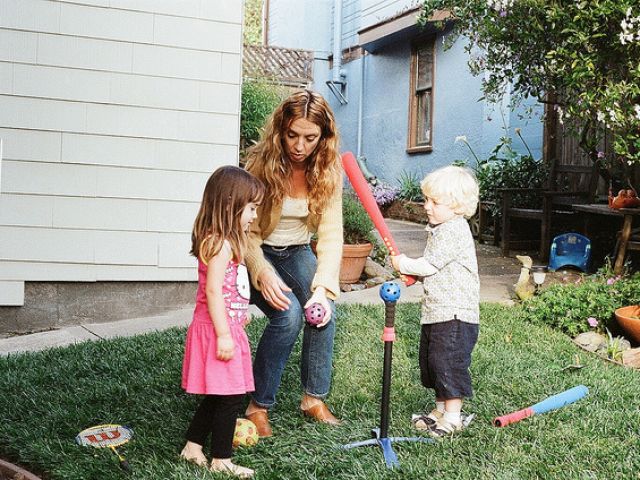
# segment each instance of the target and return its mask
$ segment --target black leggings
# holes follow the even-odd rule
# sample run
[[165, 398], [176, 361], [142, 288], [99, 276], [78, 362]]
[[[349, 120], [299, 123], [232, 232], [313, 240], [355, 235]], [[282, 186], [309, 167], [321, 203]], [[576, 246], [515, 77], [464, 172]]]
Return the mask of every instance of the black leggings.
[[230, 458], [232, 454], [232, 442], [237, 418], [242, 407], [245, 395], [241, 394], [238, 395], [205, 395], [196, 411], [186, 434], [187, 440], [204, 446], [210, 433], [211, 435], [211, 457], [216, 458]]

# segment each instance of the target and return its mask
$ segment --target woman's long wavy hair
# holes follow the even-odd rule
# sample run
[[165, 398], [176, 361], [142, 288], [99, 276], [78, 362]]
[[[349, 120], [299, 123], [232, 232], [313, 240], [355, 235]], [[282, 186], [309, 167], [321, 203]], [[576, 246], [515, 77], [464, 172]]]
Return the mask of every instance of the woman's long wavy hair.
[[296, 120], [302, 118], [316, 124], [320, 129], [320, 141], [306, 162], [306, 178], [309, 191], [308, 198], [310, 211], [316, 214], [321, 214], [333, 194], [342, 181], [342, 168], [338, 148], [339, 138], [333, 113], [325, 99], [320, 94], [307, 90], [292, 94], [279, 105], [268, 120], [260, 142], [249, 150], [246, 168], [265, 183], [269, 198], [275, 203], [280, 203], [289, 190], [289, 181], [292, 171], [290, 162], [286, 157], [283, 143], [288, 127]]
[[248, 237], [247, 232], [242, 230], [241, 217], [245, 206], [252, 202], [260, 203], [264, 195], [264, 185], [260, 180], [243, 169], [232, 166], [225, 166], [218, 169], [211, 175], [206, 184], [200, 208], [195, 220], [192, 232], [192, 244], [190, 253], [207, 264], [212, 257], [219, 253], [225, 239], [229, 242], [235, 260], [241, 262], [247, 247]]

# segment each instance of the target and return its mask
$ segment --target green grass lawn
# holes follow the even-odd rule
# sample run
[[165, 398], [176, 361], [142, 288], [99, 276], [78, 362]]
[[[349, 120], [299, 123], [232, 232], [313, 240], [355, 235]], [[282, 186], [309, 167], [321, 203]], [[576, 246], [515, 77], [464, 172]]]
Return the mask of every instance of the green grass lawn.
[[[380, 339], [383, 322], [383, 306], [340, 306], [339, 311], [333, 387], [329, 402], [335, 413], [346, 421], [335, 429], [308, 421], [299, 412], [298, 349], [286, 371], [277, 406], [271, 415], [275, 436], [236, 453], [237, 462], [257, 470], [256, 479], [424, 479], [428, 478], [501, 479], [592, 479], [637, 478], [640, 467], [639, 435], [640, 423], [640, 372], [617, 366], [577, 350], [565, 335], [529, 324], [518, 317], [519, 309], [483, 304], [480, 339], [473, 358], [472, 375], [476, 397], [464, 405], [467, 412], [477, 414], [473, 423], [461, 434], [432, 444], [410, 443], [394, 444], [402, 467], [388, 471], [378, 446], [340, 451], [340, 444], [366, 439], [379, 422], [383, 345]], [[174, 329], [135, 337], [87, 343], [0, 359], [0, 456], [28, 467], [48, 479], [102, 479], [125, 478], [111, 452], [75, 446], [74, 437], [82, 428], [101, 423], [121, 423], [134, 427], [135, 438], [122, 448], [132, 467], [135, 479], [200, 479], [217, 477], [178, 459], [185, 430], [198, 399], [183, 393], [179, 387], [183, 344], [185, 329]], [[434, 397], [420, 386], [417, 359], [419, 306], [415, 304], [401, 304], [396, 319], [398, 338], [394, 346], [390, 436], [411, 436], [410, 415], [430, 405]], [[578, 384], [588, 385], [591, 394], [574, 405], [500, 429], [491, 425], [493, 417], [527, 406]], [[586, 368], [571, 372], [560, 370], [572, 362], [577, 352]], [[254, 344], [265, 322], [261, 318], [248, 327]]]

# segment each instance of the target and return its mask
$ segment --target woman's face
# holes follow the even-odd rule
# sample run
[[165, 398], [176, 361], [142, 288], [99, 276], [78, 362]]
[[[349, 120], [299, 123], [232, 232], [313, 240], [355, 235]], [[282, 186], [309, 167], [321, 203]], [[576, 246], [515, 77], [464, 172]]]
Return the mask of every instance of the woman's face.
[[303, 118], [299, 118], [290, 123], [284, 134], [284, 146], [285, 154], [292, 164], [303, 164], [314, 151], [321, 138], [321, 130], [319, 126]]

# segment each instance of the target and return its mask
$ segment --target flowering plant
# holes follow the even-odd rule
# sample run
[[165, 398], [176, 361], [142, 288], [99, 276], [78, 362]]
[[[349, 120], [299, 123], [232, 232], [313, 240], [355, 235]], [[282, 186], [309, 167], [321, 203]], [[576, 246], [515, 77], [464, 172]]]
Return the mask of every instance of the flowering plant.
[[497, 101], [510, 88], [514, 104], [532, 96], [557, 108], [551, 111], [562, 122], [569, 118], [566, 127], [579, 138], [581, 148], [595, 161], [599, 142], [607, 130], [613, 134], [615, 155], [630, 165], [640, 163], [640, 18], [640, 8], [637, 0], [573, 0], [569, 1], [517, 0], [425, 0], [421, 20], [424, 24], [438, 10], [450, 11], [454, 34], [446, 36], [445, 44], [450, 47], [461, 34], [468, 40], [466, 50], [470, 55], [469, 66], [473, 74], [483, 74], [483, 91], [487, 99]]
[[540, 294], [527, 301], [524, 305], [524, 312], [529, 320], [535, 323], [546, 324], [563, 331], [571, 336], [594, 329], [601, 332], [613, 325], [615, 310], [621, 306], [632, 305], [640, 303], [640, 272], [626, 277], [617, 276], [613, 277], [609, 271], [603, 271], [597, 274], [586, 277], [579, 284], [555, 284], [543, 290]]
[[398, 197], [399, 189], [385, 182], [378, 179], [375, 185], [370, 184], [370, 188], [378, 206], [382, 207], [389, 204], [395, 200]]

